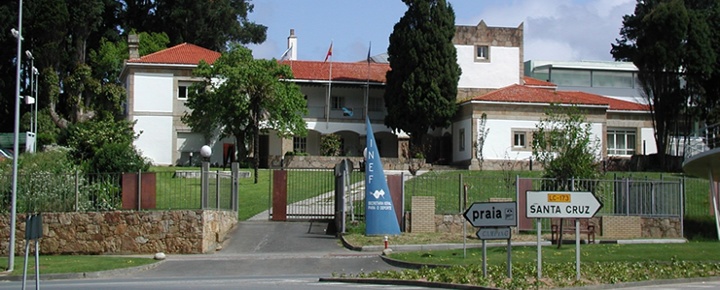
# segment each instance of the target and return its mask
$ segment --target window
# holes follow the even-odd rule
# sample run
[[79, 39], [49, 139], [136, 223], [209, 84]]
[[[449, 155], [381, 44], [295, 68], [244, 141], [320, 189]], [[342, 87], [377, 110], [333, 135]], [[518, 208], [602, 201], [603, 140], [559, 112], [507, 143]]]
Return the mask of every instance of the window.
[[[189, 96], [190, 89], [193, 85], [194, 83], [193, 82], [185, 81], [178, 81], [177, 94], [177, 99], [182, 100], [186, 100]], [[202, 91], [195, 91], [199, 93]]]
[[368, 110], [371, 111], [382, 111], [383, 109], [383, 99], [379, 97], [372, 97], [368, 98]]
[[341, 110], [345, 105], [345, 101], [344, 97], [337, 96], [333, 96], [331, 99], [331, 108], [335, 110]]
[[192, 84], [193, 83], [187, 82], [178, 82], [178, 100], [187, 100], [188, 94], [188, 90]]
[[636, 129], [616, 128], [612, 128], [607, 130], [607, 155], [631, 155], [635, 154], [636, 148]]
[[293, 151], [296, 152], [300, 152], [304, 153], [307, 152], [307, 138], [305, 137], [293, 137]]
[[476, 53], [475, 57], [476, 61], [488, 61], [490, 57], [489, 54], [489, 46], [485, 45], [476, 45], [475, 49]]
[[532, 139], [533, 130], [526, 128], [516, 128], [518, 129], [513, 128], [511, 131], [511, 150], [518, 151], [527, 151], [531, 149]]
[[513, 147], [518, 148], [524, 148], [527, 146], [526, 139], [526, 133], [524, 132], [514, 132], [513, 143]]
[[459, 151], [464, 151], [465, 149], [465, 130], [466, 129], [462, 128], [460, 129], [459, 130]]

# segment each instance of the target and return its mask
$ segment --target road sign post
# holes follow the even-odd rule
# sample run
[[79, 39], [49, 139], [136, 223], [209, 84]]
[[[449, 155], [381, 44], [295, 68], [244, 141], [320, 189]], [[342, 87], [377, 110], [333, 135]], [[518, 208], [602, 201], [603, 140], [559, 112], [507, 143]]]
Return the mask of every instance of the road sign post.
[[579, 223], [577, 219], [582, 218], [592, 218], [602, 208], [602, 204], [591, 192], [569, 191], [526, 191], [526, 218], [537, 218], [538, 265], [537, 263], [538, 280], [541, 278], [541, 252], [540, 241], [541, 237], [540, 218], [575, 218], [576, 236], [576, 279], [580, 280], [580, 244]]
[[486, 246], [486, 240], [490, 240], [507, 239], [507, 276], [512, 279], [511, 256], [511, 231], [510, 227], [517, 226], [517, 202], [475, 202], [465, 211], [464, 215], [465, 219], [475, 227], [480, 228], [476, 234], [478, 238], [482, 240], [482, 265], [484, 277], [487, 277]]

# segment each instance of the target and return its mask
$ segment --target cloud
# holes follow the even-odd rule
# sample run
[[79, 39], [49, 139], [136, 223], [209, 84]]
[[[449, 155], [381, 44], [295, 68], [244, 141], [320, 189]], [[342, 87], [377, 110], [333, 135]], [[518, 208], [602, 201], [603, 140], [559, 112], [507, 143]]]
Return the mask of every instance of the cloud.
[[613, 60], [610, 53], [611, 45], [619, 35], [619, 31], [622, 25], [622, 16], [633, 12], [635, 4], [634, 0], [588, 0], [584, 1], [560, 0], [522, 0], [509, 2], [501, 1], [487, 5], [479, 15], [458, 20], [477, 23], [482, 19], [490, 26], [503, 26], [514, 27], [524, 21], [525, 60], [541, 59], [546, 60]]

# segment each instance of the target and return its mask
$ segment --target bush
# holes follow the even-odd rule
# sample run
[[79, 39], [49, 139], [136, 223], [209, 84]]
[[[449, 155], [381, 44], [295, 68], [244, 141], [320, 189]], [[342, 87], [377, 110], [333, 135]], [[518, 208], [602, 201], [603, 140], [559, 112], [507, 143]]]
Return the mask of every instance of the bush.
[[129, 172], [148, 171], [150, 165], [134, 147], [132, 144], [109, 143], [102, 146], [86, 164], [86, 172], [103, 173], [120, 173]]
[[341, 146], [342, 144], [340, 136], [336, 134], [329, 134], [321, 136], [321, 148], [320, 148], [322, 156], [341, 156]]
[[[92, 181], [70, 159], [69, 150], [63, 148], [32, 154], [21, 154], [18, 160], [18, 171], [16, 209], [18, 213], [29, 212], [53, 212], [99, 210], [114, 210], [120, 207], [121, 203], [120, 195], [121, 191], [118, 175], [92, 175]], [[12, 164], [11, 159], [0, 163], [0, 213], [7, 213], [11, 210], [12, 178]], [[76, 207], [76, 197], [78, 202]]]

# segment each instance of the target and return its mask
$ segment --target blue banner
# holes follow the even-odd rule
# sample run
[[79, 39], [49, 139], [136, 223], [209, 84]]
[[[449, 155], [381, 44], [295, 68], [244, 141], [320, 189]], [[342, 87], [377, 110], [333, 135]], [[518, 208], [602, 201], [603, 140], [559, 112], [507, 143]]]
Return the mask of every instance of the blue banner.
[[391, 195], [388, 187], [379, 153], [370, 122], [366, 117], [367, 138], [365, 152], [365, 171], [366, 177], [365, 203], [366, 235], [400, 235], [400, 230]]

